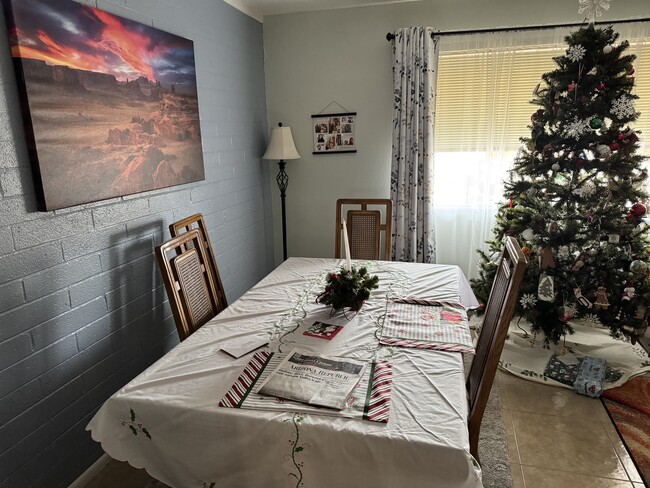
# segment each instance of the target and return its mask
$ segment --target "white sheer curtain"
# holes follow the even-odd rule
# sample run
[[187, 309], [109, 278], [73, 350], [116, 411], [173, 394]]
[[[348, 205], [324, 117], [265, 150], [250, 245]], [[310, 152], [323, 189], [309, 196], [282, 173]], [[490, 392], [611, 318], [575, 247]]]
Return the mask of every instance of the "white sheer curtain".
[[433, 157], [436, 75], [437, 71], [437, 40], [432, 39], [433, 28], [428, 27], [412, 27], [396, 30], [393, 42], [393, 126], [391, 176], [391, 198], [393, 202], [393, 234], [392, 255], [395, 260], [415, 262], [435, 262], [435, 248], [434, 221], [432, 202], [433, 180]]
[[435, 173], [434, 194], [435, 231], [437, 244], [436, 262], [459, 265], [468, 278], [477, 277], [478, 249], [486, 249], [485, 241], [491, 238], [498, 204], [504, 202], [502, 181], [506, 178], [519, 145], [519, 137], [529, 135], [530, 116], [537, 108], [529, 103], [532, 98], [532, 92], [544, 73], [554, 68], [552, 57], [563, 50], [563, 38], [570, 32], [566, 28], [534, 31], [496, 33], [441, 37], [437, 94], [434, 169]]

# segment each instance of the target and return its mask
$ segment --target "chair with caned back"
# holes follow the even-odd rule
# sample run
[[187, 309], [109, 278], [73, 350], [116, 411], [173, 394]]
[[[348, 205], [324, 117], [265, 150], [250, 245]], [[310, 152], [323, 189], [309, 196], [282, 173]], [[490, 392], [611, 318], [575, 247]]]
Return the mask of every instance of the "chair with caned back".
[[[342, 258], [342, 230], [343, 210], [348, 209], [345, 218], [347, 228], [351, 259], [391, 260], [392, 232], [392, 201], [388, 199], [338, 199], [336, 205], [336, 229], [335, 236], [336, 240], [335, 253], [336, 258]], [[381, 236], [383, 231], [383, 241]]]
[[476, 346], [476, 353], [472, 362], [466, 384], [469, 403], [469, 415], [468, 426], [470, 441], [470, 452], [478, 461], [478, 445], [481, 422], [496, 373], [498, 362], [502, 352], [510, 323], [513, 316], [516, 303], [527, 262], [525, 257], [515, 238], [506, 236], [503, 250], [497, 265], [498, 266], [486, 307], [483, 322]]
[[209, 262], [202, 238], [198, 230], [194, 229], [180, 235], [156, 247], [156, 255], [176, 324], [180, 340], [184, 340], [218, 313], [218, 300], [216, 286], [212, 274], [209, 270]]
[[194, 229], [198, 230], [202, 240], [208, 259], [210, 271], [212, 273], [217, 291], [218, 303], [217, 314], [228, 306], [224, 288], [221, 280], [216, 261], [213, 247], [211, 243], [203, 217], [200, 212], [173, 223], [169, 225], [171, 237], [176, 237], [184, 232]]

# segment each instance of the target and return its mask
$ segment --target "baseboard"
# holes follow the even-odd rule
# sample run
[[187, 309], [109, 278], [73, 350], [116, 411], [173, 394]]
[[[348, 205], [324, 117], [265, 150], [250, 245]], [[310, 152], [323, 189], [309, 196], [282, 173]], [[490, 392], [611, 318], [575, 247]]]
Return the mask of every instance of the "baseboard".
[[104, 453], [99, 459], [95, 462], [85, 471], [72, 483], [70, 484], [68, 488], [84, 488], [111, 460], [110, 456]]

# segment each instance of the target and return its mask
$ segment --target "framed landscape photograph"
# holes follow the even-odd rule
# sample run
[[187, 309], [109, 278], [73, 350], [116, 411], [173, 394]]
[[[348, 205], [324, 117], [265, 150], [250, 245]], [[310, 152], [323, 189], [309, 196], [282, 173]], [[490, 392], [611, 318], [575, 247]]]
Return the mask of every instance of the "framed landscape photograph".
[[349, 153], [356, 152], [355, 139], [355, 124], [356, 112], [342, 113], [312, 115], [313, 133], [312, 131], [314, 145], [313, 154]]
[[204, 179], [204, 172], [193, 41], [69, 0], [3, 0], [11, 52], [14, 61], [29, 153], [34, 171], [40, 209], [50, 210], [197, 181]]

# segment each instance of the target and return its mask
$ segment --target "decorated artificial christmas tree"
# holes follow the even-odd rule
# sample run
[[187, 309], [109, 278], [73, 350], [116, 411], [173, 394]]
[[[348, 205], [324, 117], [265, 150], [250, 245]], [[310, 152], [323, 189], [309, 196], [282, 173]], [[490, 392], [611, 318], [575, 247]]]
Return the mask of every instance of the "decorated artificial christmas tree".
[[639, 115], [635, 108], [633, 55], [626, 54], [629, 42], [619, 40], [612, 27], [598, 28], [591, 23], [566, 37], [567, 49], [564, 55], [554, 58], [557, 68], [543, 75], [541, 83], [535, 88], [532, 103], [539, 107], [531, 116], [530, 137], [524, 138], [505, 186], [505, 201], [499, 209], [493, 238], [486, 253], [481, 251], [480, 278], [472, 281], [475, 294], [486, 304], [496, 269], [496, 260], [501, 249], [503, 235], [517, 236], [529, 261], [517, 306], [517, 313], [527, 320], [535, 332], [544, 331], [546, 344], [555, 343], [572, 330], [570, 321], [580, 318], [596, 325], [608, 326], [614, 335], [626, 334], [634, 339], [646, 327], [650, 304], [648, 228], [643, 219], [646, 212], [645, 170], [642, 165], [644, 157], [638, 154], [638, 137], [632, 126]]

